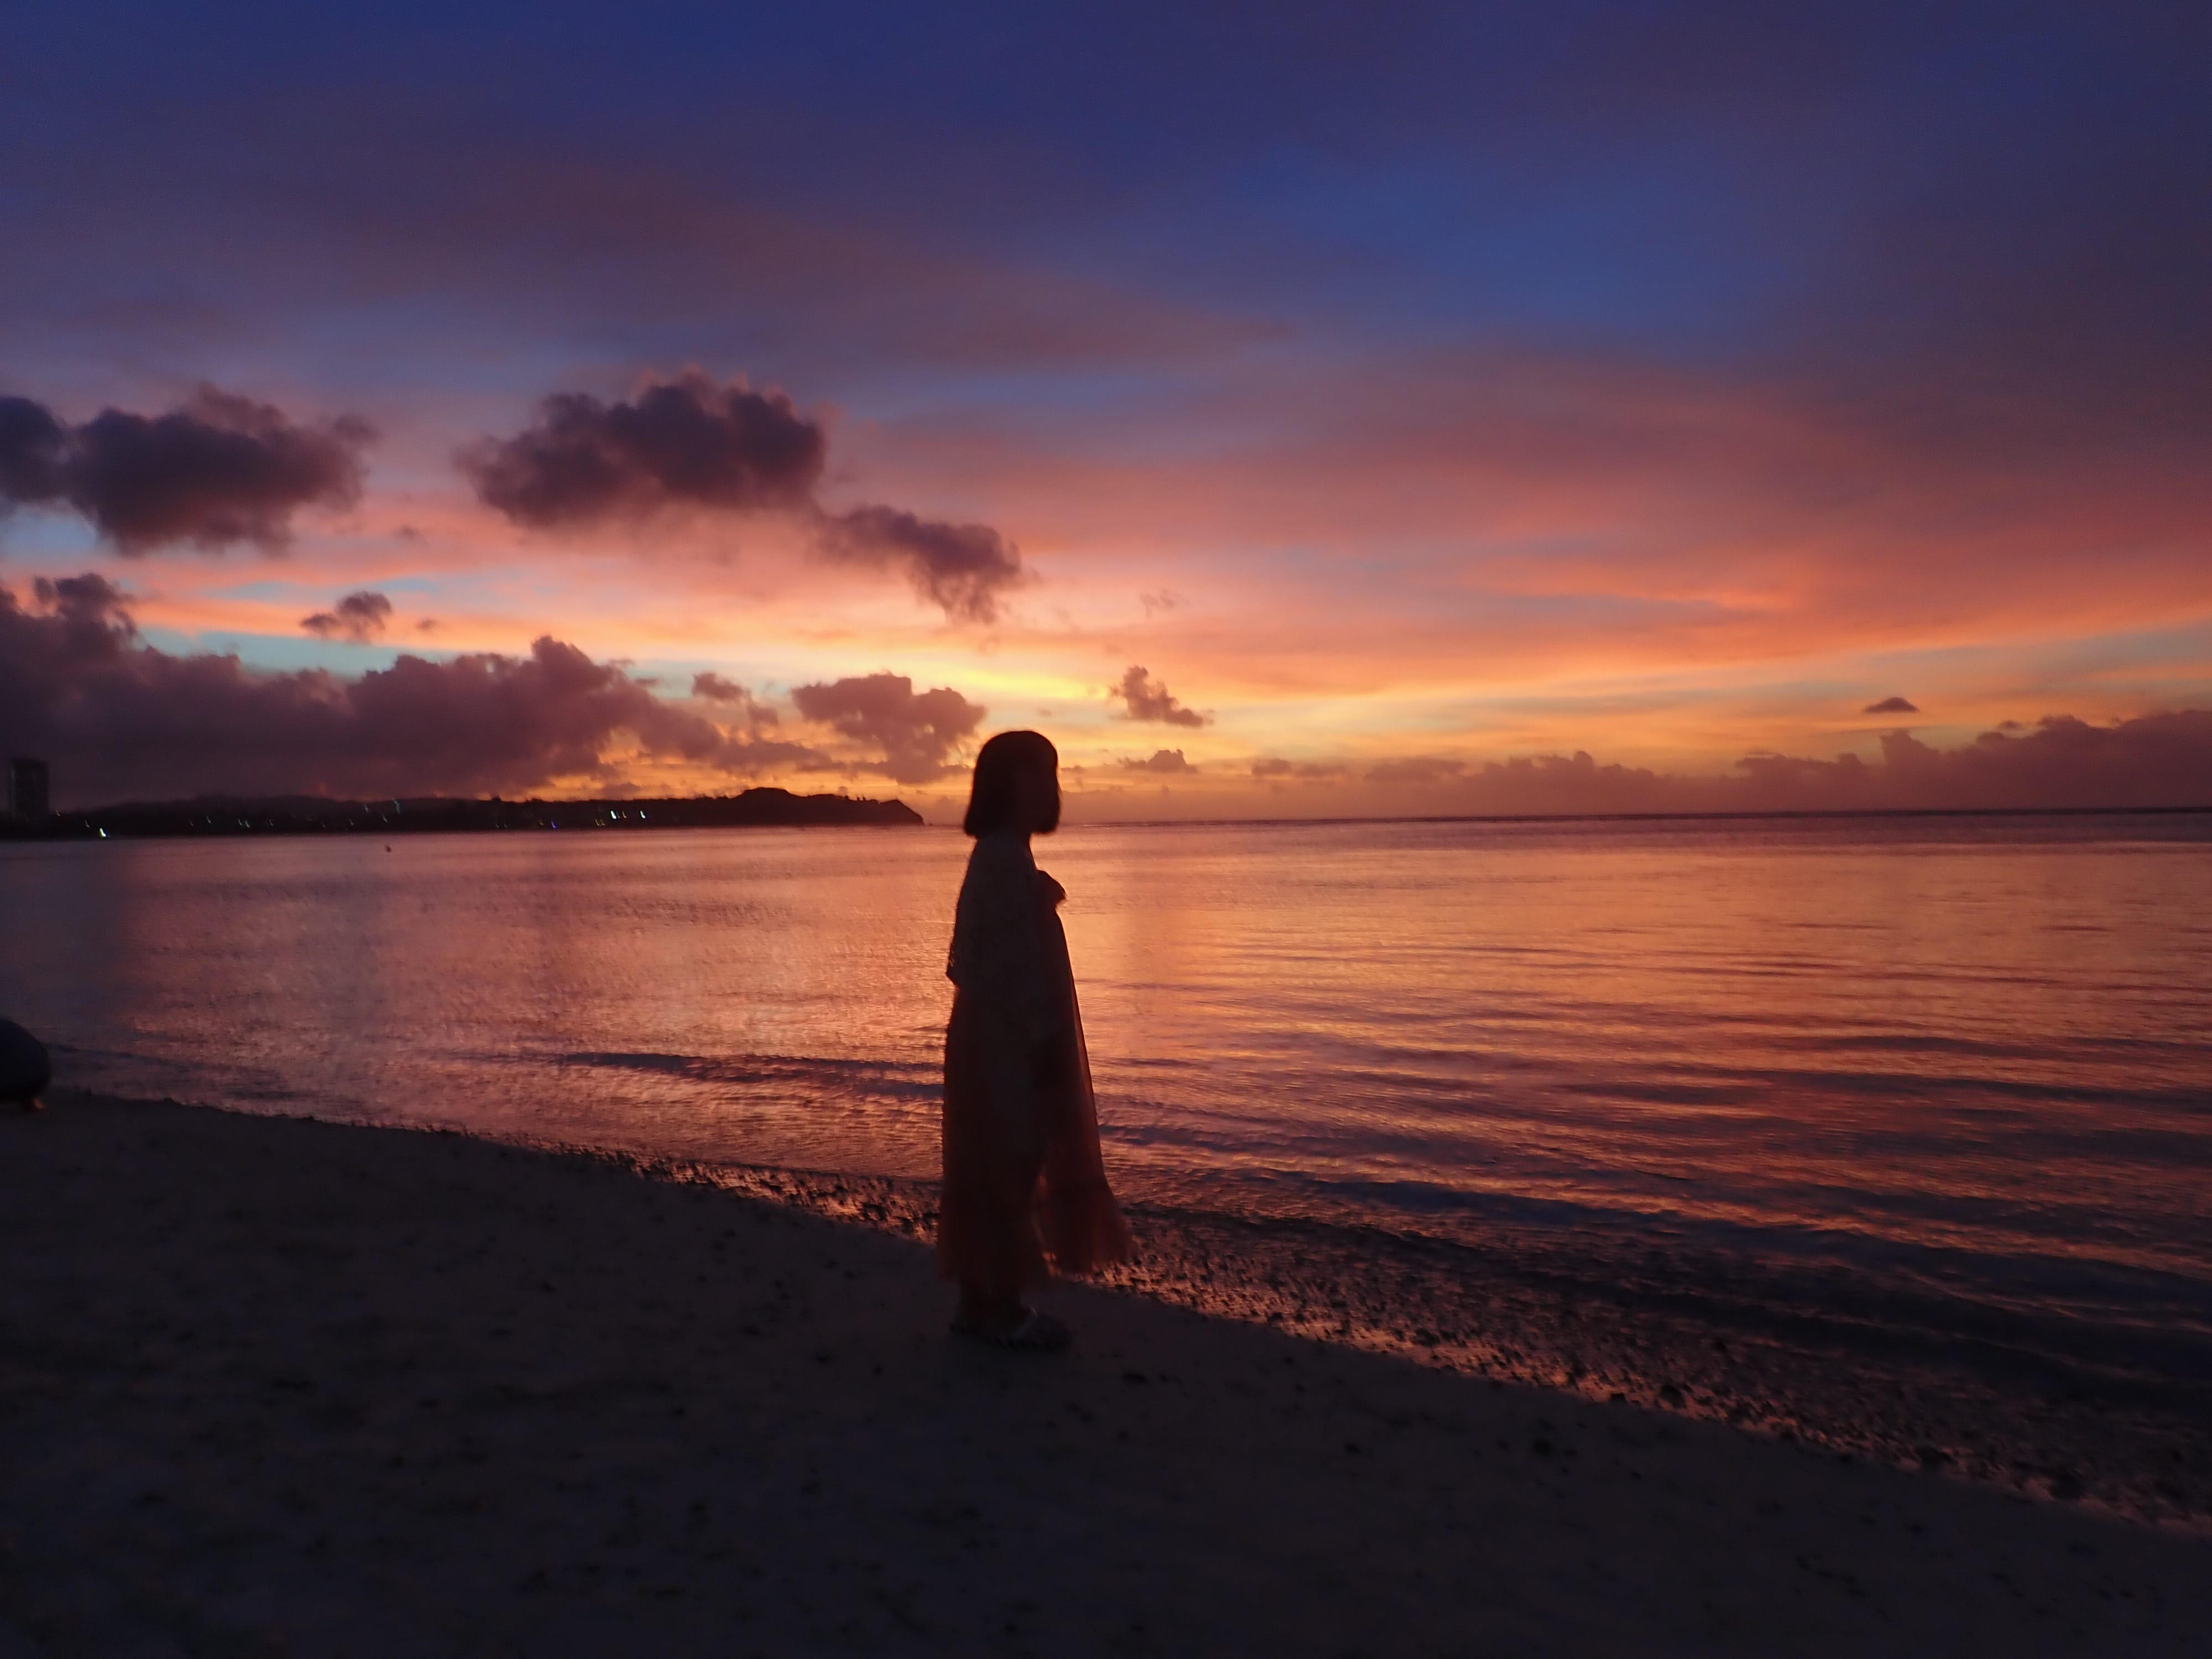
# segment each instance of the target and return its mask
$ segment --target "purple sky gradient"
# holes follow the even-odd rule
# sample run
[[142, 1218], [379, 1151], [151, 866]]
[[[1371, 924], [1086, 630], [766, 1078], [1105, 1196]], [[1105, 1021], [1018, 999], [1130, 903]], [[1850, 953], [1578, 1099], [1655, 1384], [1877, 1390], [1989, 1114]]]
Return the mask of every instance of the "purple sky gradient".
[[[54, 757], [61, 798], [235, 787], [242, 719], [273, 720], [267, 787], [405, 781], [407, 755], [319, 767], [281, 708], [312, 673], [362, 709], [405, 674], [434, 701], [478, 678], [527, 692], [546, 639], [611, 681], [557, 737], [489, 740], [480, 764], [423, 751], [418, 787], [653, 790], [838, 776], [944, 807], [950, 768], [1003, 724], [1048, 730], [1077, 772], [1071, 816], [1465, 807], [1492, 799], [1821, 798], [2112, 804], [2204, 792], [2189, 711], [2212, 696], [2212, 15], [2187, 5], [1148, 7], [164, 8], [82, 4], [14, 19], [0, 70], [0, 534], [13, 629], [61, 625], [34, 586], [91, 574], [126, 596], [137, 677], [234, 681], [228, 715], [171, 721], [160, 768], [118, 732], [78, 732]], [[989, 711], [971, 731], [867, 733], [797, 690], [886, 683]], [[1200, 723], [1131, 719], [1133, 666]], [[0, 741], [64, 743], [21, 702], [0, 708]], [[362, 593], [388, 601], [375, 626], [302, 626]], [[703, 674], [745, 698], [685, 696]]]

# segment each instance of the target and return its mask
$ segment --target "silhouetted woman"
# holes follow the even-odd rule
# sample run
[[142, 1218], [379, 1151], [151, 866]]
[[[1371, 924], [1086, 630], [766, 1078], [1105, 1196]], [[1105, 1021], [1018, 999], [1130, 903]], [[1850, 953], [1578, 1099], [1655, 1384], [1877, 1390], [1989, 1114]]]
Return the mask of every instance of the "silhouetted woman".
[[993, 736], [978, 754], [964, 830], [975, 839], [957, 902], [948, 973], [957, 988], [946, 1036], [942, 1188], [938, 1243], [940, 1272], [962, 1288], [953, 1330], [1016, 1348], [1048, 1351], [1066, 1346], [1069, 1332], [1058, 1322], [1023, 1304], [1022, 1291], [1049, 1284], [1054, 1273], [1082, 1275], [1127, 1255], [1129, 1237], [1103, 1171], [1089, 1067], [1064, 932], [1055, 912], [1066, 891], [1033, 862], [1030, 837], [1055, 830], [1060, 812], [1056, 750], [1041, 733], [1018, 730]]

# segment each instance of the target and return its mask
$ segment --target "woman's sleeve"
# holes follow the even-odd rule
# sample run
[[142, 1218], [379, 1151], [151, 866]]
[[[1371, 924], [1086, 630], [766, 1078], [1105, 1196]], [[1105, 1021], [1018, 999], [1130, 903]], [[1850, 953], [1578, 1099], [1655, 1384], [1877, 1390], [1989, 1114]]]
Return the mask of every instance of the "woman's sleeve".
[[973, 994], [1011, 1018], [1027, 1037], [1041, 1044], [1056, 1034], [1060, 1018], [1036, 909], [1036, 877], [1025, 861], [984, 854], [972, 861], [958, 899], [948, 974], [963, 992]]

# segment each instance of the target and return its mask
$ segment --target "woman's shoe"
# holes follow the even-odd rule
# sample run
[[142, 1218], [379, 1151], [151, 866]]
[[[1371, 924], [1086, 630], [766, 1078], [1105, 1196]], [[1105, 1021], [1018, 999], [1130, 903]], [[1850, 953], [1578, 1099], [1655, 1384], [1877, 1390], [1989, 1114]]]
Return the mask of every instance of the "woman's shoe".
[[1072, 1343], [1072, 1334], [1066, 1326], [1049, 1315], [1035, 1310], [1025, 1310], [1022, 1317], [1011, 1326], [993, 1328], [955, 1322], [953, 1334], [1016, 1352], [1047, 1353], [1062, 1352]]

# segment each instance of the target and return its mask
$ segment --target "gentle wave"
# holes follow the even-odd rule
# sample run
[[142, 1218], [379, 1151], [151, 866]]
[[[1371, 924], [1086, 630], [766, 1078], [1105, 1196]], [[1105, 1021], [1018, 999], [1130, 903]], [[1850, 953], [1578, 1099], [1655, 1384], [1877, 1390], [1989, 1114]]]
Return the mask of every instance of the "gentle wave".
[[936, 1066], [785, 1055], [699, 1055], [660, 1054], [569, 1053], [552, 1056], [553, 1064], [662, 1073], [700, 1083], [744, 1088], [768, 1083], [936, 1102], [941, 1091], [941, 1071]]

